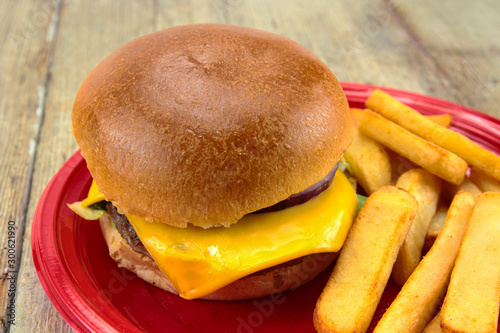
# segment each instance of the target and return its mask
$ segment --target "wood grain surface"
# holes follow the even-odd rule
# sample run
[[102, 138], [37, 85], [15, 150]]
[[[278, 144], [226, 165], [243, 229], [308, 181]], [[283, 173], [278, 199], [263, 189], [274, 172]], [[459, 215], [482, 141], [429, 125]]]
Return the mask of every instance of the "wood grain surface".
[[[37, 202], [46, 184], [67, 158], [78, 149], [70, 131], [71, 110], [74, 97], [83, 80], [104, 57], [121, 45], [139, 36], [175, 25], [208, 22], [243, 25], [278, 33], [298, 41], [319, 56], [332, 70], [340, 80], [392, 87], [430, 95], [468, 106], [500, 119], [500, 6], [497, 0], [466, 1], [462, 0], [397, 0], [324, 1], [206, 0], [95, 1], [75, 0], [2, 0], [0, 6], [0, 262], [3, 274], [0, 286], [0, 329], [12, 332], [72, 332], [71, 328], [63, 320], [47, 298], [36, 275], [30, 248], [31, 224]], [[8, 221], [16, 221], [15, 246], [16, 254], [13, 268], [8, 266]], [[15, 321], [9, 325], [8, 304], [15, 303]], [[10, 297], [11, 281], [15, 282], [15, 298]], [[16, 271], [14, 280], [9, 280], [9, 271]]]

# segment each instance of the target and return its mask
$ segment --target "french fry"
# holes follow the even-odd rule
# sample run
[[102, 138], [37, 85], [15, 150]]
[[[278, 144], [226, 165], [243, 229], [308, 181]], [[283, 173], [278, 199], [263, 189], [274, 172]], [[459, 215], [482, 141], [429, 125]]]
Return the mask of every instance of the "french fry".
[[455, 195], [458, 191], [463, 190], [471, 193], [475, 198], [483, 192], [468, 178], [464, 178], [464, 181], [460, 185], [456, 185], [445, 182], [442, 189], [442, 196], [446, 203], [450, 204]]
[[392, 186], [384, 186], [371, 195], [364, 204], [351, 228], [333, 271], [316, 305], [314, 313], [314, 324], [317, 332], [364, 332], [368, 327], [390, 275], [391, 270], [399, 249], [418, 209], [418, 203], [413, 197], [405, 191]]
[[438, 115], [430, 115], [426, 116], [428, 119], [441, 126], [444, 127], [448, 128], [451, 124], [452, 120], [452, 116], [449, 114], [440, 114]]
[[361, 118], [364, 111], [363, 109], [355, 108], [350, 108], [352, 120], [353, 120], [353, 125], [355, 128], [359, 127], [359, 123]]
[[431, 321], [426, 327], [423, 332], [424, 333], [441, 333], [442, 331], [440, 324], [440, 311]]
[[361, 133], [380, 143], [417, 164], [437, 176], [454, 184], [460, 184], [464, 179], [468, 166], [466, 162], [456, 155], [440, 147], [413, 134], [402, 127], [383, 117], [372, 111], [366, 110], [360, 120], [359, 128]]
[[411, 132], [438, 145], [443, 148], [450, 151], [459, 156], [472, 166], [480, 170], [500, 182], [500, 157], [492, 152], [481, 147], [460, 133], [450, 130], [435, 123], [408, 106], [402, 103], [383, 91], [376, 89], [366, 102], [366, 106], [407, 129]]
[[[345, 152], [344, 157], [350, 167], [350, 171], [364, 190], [368, 195], [385, 185], [389, 185], [391, 181], [391, 166], [388, 155], [384, 147], [375, 141], [363, 135], [355, 128], [355, 132], [353, 142]], [[355, 124], [359, 118], [356, 113], [364, 111], [354, 109], [351, 110]]]
[[436, 212], [430, 223], [426, 236], [423, 249], [425, 250], [429, 250], [434, 242], [435, 239], [441, 230], [447, 215], [448, 208], [447, 204], [451, 203], [455, 195], [460, 191], [466, 191], [476, 197], [482, 193], [480, 189], [468, 178], [465, 178], [461, 185], [454, 185], [447, 182], [443, 183], [441, 195], [441, 199], [438, 203], [438, 208], [437, 206]]
[[402, 288], [396, 298], [384, 314], [375, 328], [374, 333], [405, 332], [412, 333], [421, 332], [432, 319], [438, 310], [445, 295], [450, 276], [475, 203], [474, 196], [467, 192], [461, 191], [455, 197], [450, 207], [447, 219], [442, 230], [431, 249], [421, 261]]
[[428, 250], [430, 249], [442, 228], [447, 217], [448, 211], [448, 205], [444, 202], [442, 198], [438, 201], [438, 205], [436, 211], [430, 222], [425, 238], [423, 249]]
[[[427, 115], [426, 117], [430, 120], [439, 125], [447, 128], [451, 125], [452, 119], [452, 115], [450, 114], [440, 114], [436, 115]], [[354, 125], [357, 126], [356, 120], [356, 116], [359, 116], [359, 112], [363, 112], [365, 110], [358, 108], [351, 108], [351, 113], [354, 121]]]
[[500, 182], [499, 182], [483, 173], [477, 169], [473, 168], [470, 175], [471, 181], [475, 183], [483, 192], [500, 192]]
[[389, 185], [391, 181], [391, 167], [387, 153], [383, 146], [356, 131], [353, 141], [349, 148], [345, 151], [344, 156], [345, 160], [349, 164], [351, 173], [357, 180], [359, 184], [365, 191], [369, 195], [379, 188], [385, 185]]
[[397, 285], [402, 286], [413, 272], [421, 260], [423, 247], [430, 222], [435, 213], [441, 190], [442, 180], [423, 169], [417, 169], [412, 169], [404, 173], [397, 181], [396, 186], [406, 190], [417, 199], [419, 206], [418, 212], [416, 217], [410, 228], [397, 257], [392, 273], [393, 280]]
[[500, 193], [485, 192], [479, 196], [463, 240], [451, 277], [448, 289], [441, 311], [441, 327], [444, 332], [472, 332], [476, 333], [489, 332], [497, 332], [500, 298]]

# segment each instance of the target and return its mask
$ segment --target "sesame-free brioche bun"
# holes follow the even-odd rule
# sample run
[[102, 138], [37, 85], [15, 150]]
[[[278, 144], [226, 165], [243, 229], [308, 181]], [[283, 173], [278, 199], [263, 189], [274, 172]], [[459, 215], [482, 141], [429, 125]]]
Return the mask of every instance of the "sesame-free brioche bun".
[[186, 227], [188, 223], [205, 228], [222, 225], [229, 226], [246, 214], [274, 204], [305, 189], [323, 178], [339, 160], [352, 139], [350, 118], [347, 100], [339, 83], [328, 67], [309, 51], [294, 41], [271, 33], [237, 26], [213, 24], [200, 24], [170, 28], [133, 40], [115, 51], [99, 64], [84, 82], [76, 97], [73, 108], [72, 131], [99, 189], [120, 211], [179, 227]]
[[[248, 299], [262, 297], [296, 288], [310, 281], [328, 267], [337, 257], [338, 253], [326, 253], [312, 254], [287, 264], [278, 265], [245, 277], [238, 280], [201, 298], [208, 300], [223, 300], [227, 301]], [[170, 281], [161, 271], [154, 261], [144, 254], [134, 251], [113, 225], [107, 213], [100, 220], [101, 229], [105, 240], [108, 246], [110, 256], [117, 262], [118, 266], [133, 272], [139, 277], [145, 281], [171, 293], [178, 294]]]

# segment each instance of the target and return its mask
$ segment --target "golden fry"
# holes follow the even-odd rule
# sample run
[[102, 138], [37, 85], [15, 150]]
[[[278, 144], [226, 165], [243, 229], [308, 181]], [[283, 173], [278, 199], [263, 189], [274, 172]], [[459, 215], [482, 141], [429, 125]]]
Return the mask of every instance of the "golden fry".
[[[439, 114], [437, 115], [427, 115], [426, 117], [430, 120], [439, 125], [444, 127], [448, 127], [451, 125], [452, 119], [452, 115], [450, 114]], [[358, 120], [360, 115], [361, 114], [359, 113], [364, 111], [364, 109], [356, 108], [351, 108], [351, 112], [354, 126], [358, 127]]]
[[454, 184], [459, 184], [463, 181], [468, 167], [466, 162], [456, 155], [411, 133], [402, 127], [379, 115], [372, 111], [366, 110], [361, 117], [359, 126], [360, 132], [407, 158], [435, 175]]
[[433, 244], [439, 233], [441, 231], [448, 214], [448, 205], [441, 199], [440, 199], [435, 213], [429, 225], [426, 235], [423, 250], [429, 250]]
[[452, 120], [452, 116], [449, 114], [440, 114], [438, 115], [432, 115], [426, 116], [428, 119], [441, 126], [444, 127], [448, 128], [451, 124]]
[[[401, 174], [410, 169], [417, 167], [417, 165], [404, 157], [389, 149], [385, 149], [385, 147], [377, 142], [369, 138], [362, 134], [359, 134], [363, 137], [374, 142], [381, 147], [384, 147], [385, 156], [386, 154], [389, 159], [390, 168], [391, 172], [391, 179], [390, 184], [394, 184]], [[355, 108], [350, 108], [353, 121], [355, 128], [358, 128], [363, 114], [366, 110], [359, 109]], [[385, 160], [380, 168], [388, 168], [382, 165], [385, 164]]]
[[417, 199], [419, 206], [418, 212], [416, 217], [410, 228], [399, 253], [393, 269], [392, 276], [396, 284], [402, 286], [420, 262], [422, 255], [422, 251], [425, 239], [430, 222], [435, 213], [441, 190], [442, 180], [423, 169], [412, 169], [404, 173], [397, 181], [396, 186], [406, 190]]
[[400, 102], [388, 94], [377, 89], [373, 93], [366, 102], [366, 106], [407, 129], [411, 132], [444, 148], [459, 156], [472, 166], [482, 171], [500, 182], [500, 156], [481, 147], [463, 135], [441, 126], [435, 123], [408, 106]]
[[330, 278], [317, 303], [314, 313], [314, 324], [317, 332], [364, 332], [368, 327], [387, 282], [399, 249], [418, 209], [418, 203], [412, 196], [405, 191], [392, 186], [384, 186], [371, 195], [364, 204], [355, 221], [349, 233]]
[[441, 311], [441, 326], [444, 332], [472, 332], [476, 333], [489, 332], [497, 332], [497, 327], [499, 312], [500, 290], [500, 193], [487, 192], [480, 195], [475, 206], [454, 267], [446, 296]]
[[353, 125], [356, 129], [359, 125], [359, 123], [361, 118], [364, 111], [363, 109], [354, 108], [350, 108], [352, 120], [353, 120]]
[[383, 333], [388, 332], [407, 332], [412, 333], [421, 332], [432, 319], [438, 310], [445, 295], [450, 276], [475, 203], [474, 197], [469, 192], [461, 191], [455, 197], [450, 207], [447, 219], [442, 230], [431, 249], [422, 260], [404, 285], [396, 298], [380, 320], [374, 331]]
[[470, 175], [471, 181], [475, 183], [483, 192], [500, 192], [500, 182], [499, 182], [483, 173], [477, 169], [473, 168]]
[[424, 333], [441, 333], [442, 331], [441, 327], [440, 326], [440, 311], [431, 321], [426, 327], [423, 332]]
[[[358, 182], [368, 195], [385, 185], [389, 185], [391, 181], [391, 166], [388, 155], [384, 147], [375, 141], [361, 134], [356, 128], [353, 141], [343, 155], [350, 168], [352, 175], [356, 178]], [[355, 116], [357, 112], [364, 112], [356, 109], [350, 109], [355, 123], [359, 118]]]

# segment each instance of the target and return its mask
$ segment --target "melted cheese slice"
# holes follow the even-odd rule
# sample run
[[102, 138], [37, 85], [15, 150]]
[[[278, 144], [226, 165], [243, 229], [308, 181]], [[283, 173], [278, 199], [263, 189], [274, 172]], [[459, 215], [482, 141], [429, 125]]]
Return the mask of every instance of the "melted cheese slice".
[[[247, 215], [229, 228], [222, 227], [207, 229], [191, 226], [187, 228], [176, 228], [163, 223], [151, 223], [137, 216], [127, 214], [127, 217], [144, 245], [162, 272], [166, 275], [183, 298], [192, 299], [205, 296], [247, 275], [309, 254], [340, 251], [348, 231], [357, 212], [358, 205], [354, 190], [342, 172], [338, 171], [329, 188], [305, 203], [274, 212]], [[94, 181], [87, 197], [82, 203], [82, 208], [105, 199], [99, 191]]]
[[192, 299], [205, 296], [247, 275], [309, 254], [325, 252], [336, 252], [341, 248], [357, 211], [357, 200], [353, 189], [346, 178], [341, 172], [337, 172], [331, 186], [316, 197], [300, 205], [274, 212], [247, 215], [229, 228], [218, 228], [204, 229], [197, 227], [179, 228], [160, 223], [152, 223], [133, 215], [126, 215], [142, 242], [161, 270], [166, 275], [183, 298]]

